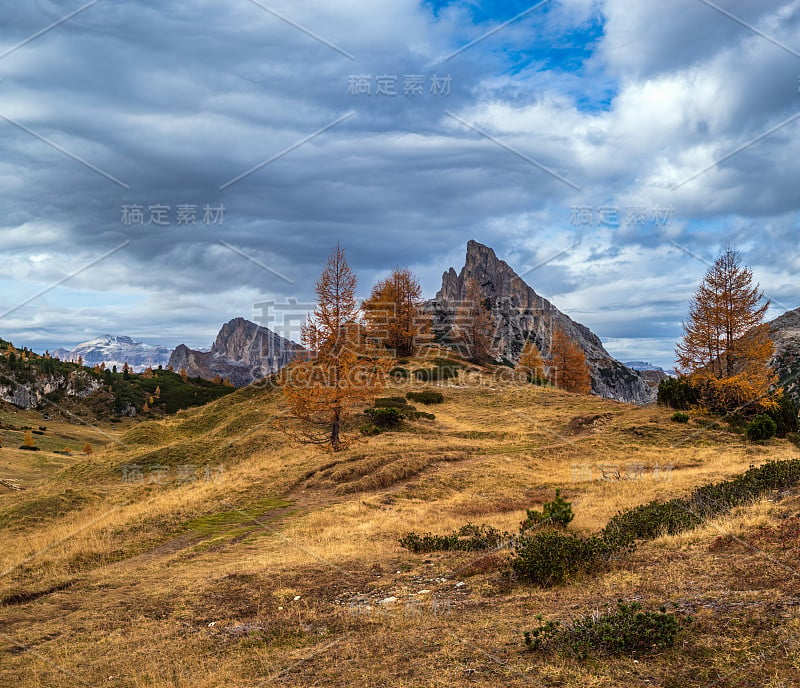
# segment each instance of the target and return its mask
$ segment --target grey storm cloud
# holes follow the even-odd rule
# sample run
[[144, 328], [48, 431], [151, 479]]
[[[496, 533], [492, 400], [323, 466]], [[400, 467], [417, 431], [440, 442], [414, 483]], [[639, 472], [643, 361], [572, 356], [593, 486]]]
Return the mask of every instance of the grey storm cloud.
[[[700, 0], [681, 0], [681, 6], [620, 0], [555, 0], [548, 12], [534, 12], [448, 59], [444, 59], [500, 22], [474, 25], [466, 3], [451, 3], [437, 12], [417, 0], [276, 2], [194, 0], [182, 3], [101, 0], [15, 50], [15, 45], [82, 6], [72, 1], [11, 2], [0, 1], [4, 30], [0, 47], [0, 225], [2, 305], [10, 307], [128, 241], [117, 253], [5, 319], [2, 336], [39, 347], [71, 344], [106, 331], [167, 343], [206, 345], [222, 322], [236, 315], [253, 318], [253, 304], [267, 298], [308, 300], [331, 245], [341, 240], [361, 280], [361, 293], [395, 264], [413, 266], [431, 297], [443, 270], [459, 263], [470, 237], [491, 245], [519, 271], [545, 261], [526, 280], [606, 338], [640, 339], [643, 351], [667, 351], [703, 265], [675, 244], [707, 257], [729, 242], [740, 246], [760, 279], [792, 307], [800, 302], [792, 277], [797, 268], [798, 150], [800, 59], [777, 43], [800, 51], [800, 1], [726, 2], [731, 19]], [[675, 220], [666, 227], [575, 227], [570, 221], [572, 206], [671, 207]], [[600, 21], [603, 28], [579, 66], [556, 64], [528, 47], [580, 41], [572, 34]], [[124, 224], [122, 206], [170, 205], [169, 226]], [[396, 76], [396, 96], [376, 95], [377, 76]], [[176, 224], [177, 205], [197, 205], [196, 224]], [[405, 75], [422, 75], [424, 93], [402, 95]], [[225, 208], [221, 225], [201, 222], [205, 205]], [[449, 77], [449, 94], [430, 93], [432, 77]], [[372, 95], [350, 93], [354, 78], [368, 78]], [[669, 318], [659, 316], [642, 297], [641, 284]]]

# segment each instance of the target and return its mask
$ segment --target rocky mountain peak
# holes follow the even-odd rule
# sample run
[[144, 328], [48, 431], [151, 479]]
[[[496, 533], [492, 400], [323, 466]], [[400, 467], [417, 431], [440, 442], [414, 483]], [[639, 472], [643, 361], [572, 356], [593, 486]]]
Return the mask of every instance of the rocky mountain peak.
[[501, 359], [516, 362], [527, 340], [532, 339], [545, 356], [549, 355], [553, 329], [559, 327], [583, 348], [590, 368], [593, 392], [601, 396], [628, 402], [645, 403], [653, 400], [653, 390], [639, 373], [626, 367], [608, 354], [598, 336], [560, 311], [546, 299], [540, 296], [504, 261], [498, 258], [492, 248], [471, 239], [467, 245], [465, 263], [458, 274], [452, 267], [443, 274], [442, 287], [434, 299], [428, 304], [434, 316], [434, 333], [443, 336], [452, 329], [457, 317], [458, 303], [465, 298], [467, 279], [476, 280], [484, 297], [490, 305], [496, 326], [495, 345]]
[[168, 364], [176, 370], [185, 368], [190, 376], [212, 379], [218, 375], [223, 378], [227, 378], [236, 386], [243, 386], [276, 372], [293, 360], [304, 349], [300, 345], [284, 338], [264, 327], [240, 317], [237, 317], [224, 324], [219, 331], [210, 352], [194, 350], [181, 345], [174, 350]]
[[470, 240], [467, 245], [465, 264], [458, 275], [452, 267], [443, 276], [442, 288], [436, 295], [437, 300], [459, 301], [465, 297], [467, 279], [476, 279], [487, 298], [502, 297], [511, 299], [518, 305], [532, 306], [533, 301], [539, 298], [535, 293], [516, 273], [506, 262], [498, 258], [493, 249], [474, 240]]

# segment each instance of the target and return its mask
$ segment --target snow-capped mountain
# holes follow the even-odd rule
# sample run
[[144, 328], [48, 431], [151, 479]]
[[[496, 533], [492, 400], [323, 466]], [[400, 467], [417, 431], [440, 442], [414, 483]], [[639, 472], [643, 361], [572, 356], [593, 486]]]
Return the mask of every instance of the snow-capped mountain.
[[109, 369], [116, 365], [119, 371], [127, 361], [133, 372], [142, 372], [148, 367], [166, 366], [169, 360], [171, 349], [157, 345], [151, 345], [135, 341], [131, 337], [123, 336], [104, 335], [78, 345], [70, 350], [62, 348], [51, 352], [54, 357], [66, 361], [77, 362], [78, 358], [82, 358], [84, 365], [93, 366], [102, 362]]

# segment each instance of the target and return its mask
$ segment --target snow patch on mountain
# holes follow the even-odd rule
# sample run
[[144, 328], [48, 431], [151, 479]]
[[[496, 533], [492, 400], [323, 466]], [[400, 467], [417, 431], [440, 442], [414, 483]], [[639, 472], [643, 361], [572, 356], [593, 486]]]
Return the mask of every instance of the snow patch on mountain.
[[152, 345], [136, 341], [132, 338], [127, 336], [116, 336], [107, 334], [77, 345], [71, 349], [62, 348], [51, 352], [54, 357], [64, 361], [77, 362], [80, 357], [85, 365], [92, 366], [102, 363], [109, 369], [115, 366], [120, 370], [126, 362], [134, 372], [142, 372], [148, 367], [156, 368], [160, 365], [167, 366], [172, 349], [159, 345]]

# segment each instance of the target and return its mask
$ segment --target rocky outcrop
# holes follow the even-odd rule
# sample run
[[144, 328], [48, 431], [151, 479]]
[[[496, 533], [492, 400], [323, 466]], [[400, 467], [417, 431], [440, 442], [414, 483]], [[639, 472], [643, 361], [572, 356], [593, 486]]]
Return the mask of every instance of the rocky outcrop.
[[102, 383], [86, 372], [76, 371], [69, 375], [47, 374], [39, 374], [32, 379], [30, 375], [25, 375], [25, 380], [21, 381], [7, 375], [0, 376], [0, 399], [21, 409], [27, 410], [41, 407], [46, 404], [45, 397], [60, 393], [76, 398], [84, 398], [92, 394], [101, 388]]
[[467, 279], [476, 279], [491, 311], [496, 325], [494, 340], [500, 358], [516, 363], [527, 339], [533, 339], [546, 358], [549, 354], [552, 333], [555, 327], [560, 327], [584, 350], [591, 374], [593, 393], [607, 398], [634, 403], [647, 403], [654, 400], [654, 391], [640, 373], [627, 367], [609, 355], [599, 338], [585, 326], [572, 320], [525, 283], [508, 264], [497, 258], [493, 249], [471, 240], [467, 246], [466, 263], [458, 274], [452, 267], [443, 275], [442, 287], [434, 299], [427, 304], [434, 317], [434, 334], [441, 339], [451, 330], [456, 320], [460, 302], [465, 300]]
[[787, 312], [769, 323], [770, 336], [774, 344], [774, 351], [769, 363], [778, 375], [780, 384], [788, 396], [792, 398], [796, 403], [800, 404], [800, 308]]
[[241, 318], [235, 318], [222, 326], [210, 351], [206, 352], [191, 349], [182, 344], [173, 351], [167, 364], [175, 371], [185, 369], [190, 377], [199, 377], [210, 380], [218, 376], [226, 378], [237, 387], [244, 386], [278, 371], [293, 360], [296, 356], [304, 351], [303, 347], [280, 336], [268, 329]]

